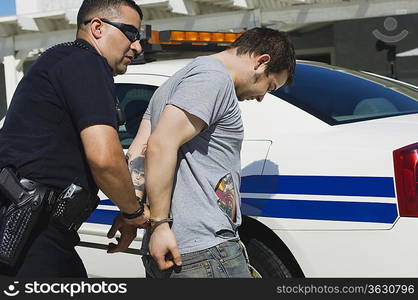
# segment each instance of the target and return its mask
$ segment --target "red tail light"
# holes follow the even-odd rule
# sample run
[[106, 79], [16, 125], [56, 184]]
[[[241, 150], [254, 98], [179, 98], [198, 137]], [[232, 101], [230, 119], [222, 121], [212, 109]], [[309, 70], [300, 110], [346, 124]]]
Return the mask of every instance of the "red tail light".
[[418, 170], [417, 166], [418, 162], [418, 143], [416, 143], [411, 145], [395, 150], [393, 154], [394, 158], [395, 178], [398, 202], [400, 216], [413, 217], [418, 217]]

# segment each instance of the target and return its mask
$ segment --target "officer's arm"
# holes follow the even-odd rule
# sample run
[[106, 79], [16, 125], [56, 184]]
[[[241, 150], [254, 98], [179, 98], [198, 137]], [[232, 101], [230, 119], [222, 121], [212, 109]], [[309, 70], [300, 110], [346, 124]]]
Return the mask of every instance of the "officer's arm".
[[[157, 220], [166, 219], [169, 215], [174, 174], [177, 162], [177, 156], [179, 148], [185, 143], [193, 138], [204, 128], [205, 124], [202, 120], [172, 105], [167, 105], [162, 113], [157, 125], [155, 129], [148, 139], [146, 157], [146, 187], [148, 198], [150, 202], [151, 219]], [[160, 269], [166, 269], [171, 267], [175, 264], [180, 266], [181, 260], [176, 240], [167, 223], [163, 223], [152, 229], [153, 231], [149, 244], [150, 253], [156, 261]]]
[[145, 199], [146, 194], [145, 189], [145, 153], [148, 139], [151, 133], [151, 124], [150, 120], [143, 119], [140, 125], [137, 133], [128, 150], [127, 156], [128, 160], [128, 165], [132, 180], [135, 190], [136, 195], [141, 199]]
[[119, 208], [122, 212], [129, 213], [134, 213], [140, 206], [136, 199], [133, 186], [120, 142], [116, 131], [113, 127], [106, 125], [95, 125], [83, 129], [80, 133], [86, 156], [89, 165], [94, 179], [97, 185]]

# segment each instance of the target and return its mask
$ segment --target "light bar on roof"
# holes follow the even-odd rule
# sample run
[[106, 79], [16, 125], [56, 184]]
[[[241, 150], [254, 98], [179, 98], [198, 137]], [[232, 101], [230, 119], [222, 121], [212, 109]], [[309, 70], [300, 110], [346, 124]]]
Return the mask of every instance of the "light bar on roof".
[[166, 30], [168, 31], [159, 31], [159, 43], [170, 43], [187, 42], [196, 43], [194, 42], [201, 43], [232, 43], [243, 33], [219, 32], [214, 32], [192, 31]]

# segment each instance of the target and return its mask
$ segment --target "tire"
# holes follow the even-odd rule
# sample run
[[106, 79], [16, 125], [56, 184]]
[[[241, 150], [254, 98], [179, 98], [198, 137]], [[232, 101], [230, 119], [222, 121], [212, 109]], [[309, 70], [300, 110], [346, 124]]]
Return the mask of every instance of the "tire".
[[254, 238], [250, 238], [244, 242], [245, 244], [249, 259], [250, 264], [261, 277], [266, 278], [288, 278], [292, 277], [291, 273], [289, 270], [279, 257], [267, 246], [261, 241]]

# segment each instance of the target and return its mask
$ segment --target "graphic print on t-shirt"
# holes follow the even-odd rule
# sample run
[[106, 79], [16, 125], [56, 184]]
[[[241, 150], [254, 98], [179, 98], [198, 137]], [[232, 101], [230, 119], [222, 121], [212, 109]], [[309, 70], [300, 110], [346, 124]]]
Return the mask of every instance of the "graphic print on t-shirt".
[[228, 173], [219, 181], [215, 188], [215, 192], [218, 197], [218, 198], [217, 202], [220, 208], [232, 219], [234, 219], [235, 196], [234, 184], [233, 179], [231, 173]]

